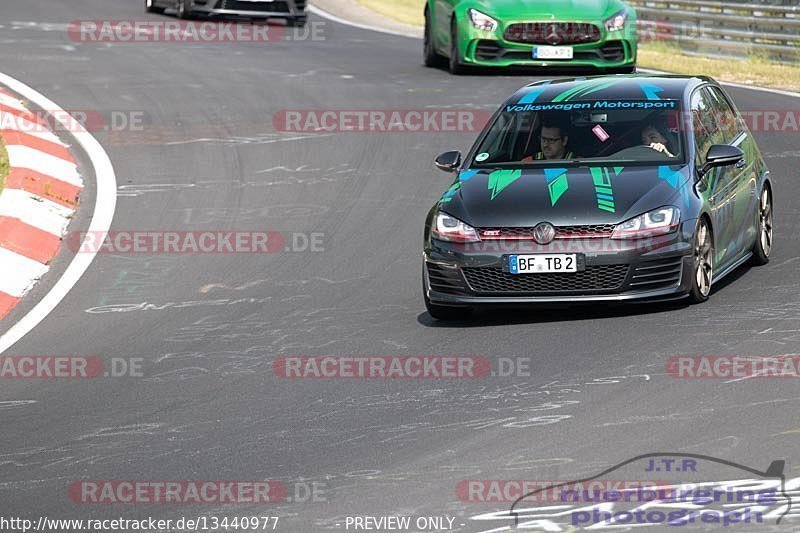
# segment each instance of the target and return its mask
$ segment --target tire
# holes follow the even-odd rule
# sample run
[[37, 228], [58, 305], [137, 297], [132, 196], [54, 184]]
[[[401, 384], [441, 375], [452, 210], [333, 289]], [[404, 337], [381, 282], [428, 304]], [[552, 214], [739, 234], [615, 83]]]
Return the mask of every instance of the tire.
[[177, 18], [184, 20], [189, 20], [193, 18], [193, 13], [191, 8], [194, 0], [177, 0], [176, 9], [176, 14]]
[[307, 24], [307, 20], [306, 16], [301, 18], [293, 18], [287, 19], [287, 27], [293, 27], [304, 28]]
[[424, 43], [423, 47], [424, 65], [427, 67], [433, 68], [443, 66], [444, 62], [444, 58], [435, 51], [433, 32], [430, 22], [429, 11], [427, 7], [424, 14], [425, 16]]
[[706, 218], [700, 218], [696, 227], [693, 248], [692, 287], [690, 293], [690, 301], [693, 303], [702, 303], [708, 300], [711, 289], [711, 284], [713, 280], [713, 266], [714, 258], [713, 235], [711, 228]]
[[451, 38], [450, 55], [448, 64], [449, 68], [449, 72], [453, 75], [464, 75], [467, 71], [466, 67], [460, 62], [458, 43], [458, 34], [457, 23], [454, 17], [451, 23]]
[[773, 221], [774, 217], [773, 212], [772, 194], [768, 185], [765, 185], [759, 198], [758, 212], [759, 218], [757, 231], [758, 231], [757, 239], [752, 251], [753, 253], [752, 264], [759, 266], [765, 265], [769, 263], [773, 245]]
[[[425, 283], [424, 270], [423, 272], [423, 294], [425, 306], [427, 311], [431, 317], [437, 320], [448, 321], [454, 321], [463, 320], [469, 317], [473, 313], [473, 308], [469, 307], [447, 306], [443, 306], [431, 303], [430, 299], [428, 297]], [[423, 269], [425, 268], [423, 264]]]
[[164, 8], [155, 6], [154, 4], [154, 0], [145, 0], [145, 11], [148, 13], [162, 13], [166, 10]]

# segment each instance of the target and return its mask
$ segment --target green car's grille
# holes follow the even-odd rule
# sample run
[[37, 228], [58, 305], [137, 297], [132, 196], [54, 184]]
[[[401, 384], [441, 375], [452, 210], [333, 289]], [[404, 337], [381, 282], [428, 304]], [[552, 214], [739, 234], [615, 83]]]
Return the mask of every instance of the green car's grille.
[[[511, 60], [524, 62], [533, 60], [530, 51], [513, 50], [504, 48], [496, 41], [484, 40], [477, 42], [475, 53], [475, 58], [480, 61], [490, 61]], [[573, 60], [590, 61], [617, 62], [625, 60], [625, 47], [621, 41], [609, 41], [599, 48], [586, 50], [575, 50]]]
[[586, 44], [601, 41], [601, 33], [599, 28], [593, 24], [585, 23], [564, 23], [534, 22], [512, 24], [505, 30], [504, 39], [510, 42], [530, 44], [555, 45]]

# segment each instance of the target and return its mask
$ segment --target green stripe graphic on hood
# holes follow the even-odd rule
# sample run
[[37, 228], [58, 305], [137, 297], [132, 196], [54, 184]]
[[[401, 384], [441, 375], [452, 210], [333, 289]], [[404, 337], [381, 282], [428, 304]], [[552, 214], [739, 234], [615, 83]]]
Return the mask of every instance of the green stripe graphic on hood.
[[488, 189], [492, 191], [491, 200], [493, 200], [506, 188], [521, 177], [523, 171], [519, 170], [496, 170], [489, 175], [488, 185]]

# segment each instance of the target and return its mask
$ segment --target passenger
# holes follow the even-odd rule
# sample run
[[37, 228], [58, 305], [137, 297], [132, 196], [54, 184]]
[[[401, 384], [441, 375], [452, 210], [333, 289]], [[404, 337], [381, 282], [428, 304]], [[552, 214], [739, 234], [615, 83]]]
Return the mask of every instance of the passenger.
[[672, 147], [667, 135], [665, 134], [663, 129], [653, 124], [649, 124], [641, 131], [641, 136], [642, 144], [666, 155], [671, 158], [676, 157], [673, 153]]

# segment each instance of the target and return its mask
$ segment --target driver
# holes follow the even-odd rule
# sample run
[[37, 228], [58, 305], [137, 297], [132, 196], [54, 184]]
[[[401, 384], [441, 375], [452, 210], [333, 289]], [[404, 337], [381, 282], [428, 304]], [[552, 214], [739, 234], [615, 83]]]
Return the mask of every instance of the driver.
[[567, 151], [567, 146], [569, 142], [569, 132], [563, 127], [552, 121], [545, 121], [542, 126], [540, 134], [540, 141], [541, 151], [523, 158], [521, 162], [530, 162], [536, 160], [553, 160], [574, 159], [575, 155], [571, 151]]
[[642, 129], [641, 136], [642, 144], [662, 153], [671, 158], [676, 157], [672, 152], [673, 152], [670, 141], [662, 129], [654, 124], [648, 124]]

